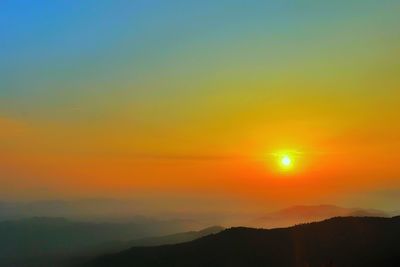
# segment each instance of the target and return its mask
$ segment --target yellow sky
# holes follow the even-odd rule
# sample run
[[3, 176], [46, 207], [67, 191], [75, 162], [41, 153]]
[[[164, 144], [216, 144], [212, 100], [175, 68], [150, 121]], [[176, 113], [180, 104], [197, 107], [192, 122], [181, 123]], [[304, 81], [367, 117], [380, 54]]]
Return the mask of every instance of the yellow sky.
[[[400, 188], [400, 140], [399, 105], [400, 95], [398, 15], [398, 4], [387, 2], [378, 4], [367, 1], [360, 7], [355, 1], [325, 4], [309, 3], [302, 5], [280, 4], [273, 1], [252, 4], [250, 10], [206, 1], [200, 8], [190, 4], [182, 6], [186, 13], [176, 14], [176, 9], [157, 9], [157, 17], [151, 11], [154, 7], [142, 6], [141, 16], [133, 18], [122, 12], [134, 7], [111, 6], [98, 13], [72, 15], [55, 5], [50, 20], [61, 29], [56, 32], [40, 19], [46, 10], [33, 10], [24, 15], [10, 7], [6, 11], [14, 14], [13, 25], [29, 25], [31, 32], [17, 27], [4, 33], [7, 41], [3, 53], [11, 63], [2, 67], [0, 94], [0, 197], [7, 199], [35, 199], [100, 197], [127, 198], [137, 195], [167, 194], [177, 196], [203, 195], [232, 199], [243, 199], [264, 205], [273, 202], [277, 205], [342, 201], [352, 195]], [[274, 155], [281, 151], [296, 151], [291, 169], [283, 173]], [[349, 205], [365, 205], [353, 200]]]

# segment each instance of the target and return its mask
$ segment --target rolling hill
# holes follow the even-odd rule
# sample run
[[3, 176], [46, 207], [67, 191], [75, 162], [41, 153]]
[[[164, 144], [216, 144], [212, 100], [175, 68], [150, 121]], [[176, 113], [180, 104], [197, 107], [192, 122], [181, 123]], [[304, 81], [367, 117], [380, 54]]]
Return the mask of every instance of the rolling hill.
[[337, 217], [320, 222], [305, 224], [287, 228], [280, 228], [268, 230], [238, 227], [230, 229], [189, 242], [178, 244], [153, 247], [135, 247], [119, 253], [102, 256], [86, 264], [85, 266], [96, 267], [116, 267], [120, 266], [151, 267], [198, 267], [202, 266], [213, 267], [250, 267], [263, 266], [286, 267], [307, 267], [338, 266], [342, 267], [353, 266], [373, 267], [380, 266], [400, 266], [400, 217], [387, 218], [369, 217]]
[[355, 217], [387, 217], [388, 215], [383, 211], [372, 209], [352, 208], [348, 208], [332, 205], [297, 205], [273, 212], [272, 212], [253, 220], [245, 226], [267, 228], [288, 227], [297, 224], [319, 221], [335, 217], [346, 217], [350, 216]]
[[152, 237], [139, 239], [127, 242], [125, 242], [124, 246], [155, 246], [181, 243], [191, 241], [202, 237], [220, 232], [224, 230], [224, 228], [219, 226], [213, 226], [197, 231], [192, 231], [162, 236], [156, 237]]

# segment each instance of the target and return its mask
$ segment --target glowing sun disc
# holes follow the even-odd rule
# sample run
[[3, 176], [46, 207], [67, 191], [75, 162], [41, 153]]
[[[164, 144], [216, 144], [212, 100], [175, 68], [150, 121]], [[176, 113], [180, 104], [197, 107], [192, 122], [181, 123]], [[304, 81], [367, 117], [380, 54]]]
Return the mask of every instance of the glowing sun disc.
[[292, 163], [292, 161], [289, 156], [284, 156], [281, 160], [282, 165], [285, 166], [290, 166]]
[[282, 169], [287, 170], [292, 168], [293, 166], [293, 159], [288, 155], [286, 154], [279, 157], [279, 164]]

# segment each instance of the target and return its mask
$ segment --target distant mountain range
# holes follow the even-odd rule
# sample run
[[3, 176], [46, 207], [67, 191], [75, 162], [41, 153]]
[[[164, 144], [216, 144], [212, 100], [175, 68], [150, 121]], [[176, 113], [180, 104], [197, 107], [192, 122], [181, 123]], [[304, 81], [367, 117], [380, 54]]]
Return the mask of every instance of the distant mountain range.
[[[34, 217], [30, 218], [0, 221], [0, 267], [12, 267], [67, 266], [82, 262], [103, 254], [115, 253], [132, 247], [145, 246], [155, 246], [167, 244], [174, 244], [191, 241], [198, 238], [221, 231], [223, 227], [212, 227], [199, 231], [197, 230], [203, 228], [204, 223], [198, 221], [177, 219], [173, 220], [160, 220], [134, 216], [135, 220], [127, 222], [82, 222], [63, 218], [45, 217]], [[321, 205], [317, 206], [296, 206], [270, 213], [250, 221], [245, 217], [241, 220], [249, 222], [241, 225], [253, 227], [271, 228], [289, 226], [306, 222], [317, 221], [336, 216], [387, 216], [383, 212], [375, 210], [359, 209], [350, 209], [329, 205]], [[57, 207], [65, 205], [48, 203], [40, 203], [32, 212], [37, 213], [50, 210], [50, 207]], [[10, 206], [3, 205], [2, 214], [8, 216], [12, 213], [6, 211]], [[24, 206], [22, 211], [28, 208]]]
[[[130, 199], [131, 200], [106, 199], [101, 198], [97, 199], [67, 200], [36, 201], [28, 202], [8, 202], [0, 201], [0, 221], [9, 220], [14, 220], [37, 217], [52, 217], [67, 218], [76, 221], [105, 222], [145, 222], [150, 220], [153, 216], [149, 217], [142, 213], [144, 210], [139, 208], [145, 206], [143, 201], [138, 203], [138, 200]], [[160, 215], [156, 218], [166, 220], [172, 218], [168, 216], [166, 217]], [[183, 217], [191, 219], [188, 216], [173, 216], [173, 218], [179, 218]]]
[[380, 217], [388, 217], [389, 215], [382, 211], [371, 209], [351, 208], [347, 208], [331, 205], [318, 205], [312, 206], [300, 205], [291, 207], [267, 214], [248, 223], [247, 226], [265, 228], [288, 227], [296, 224], [319, 221], [330, 218], [335, 217], [356, 216], [361, 217], [365, 216]]
[[373, 267], [381, 267], [400, 266], [400, 216], [391, 218], [365, 217], [338, 217], [319, 222], [300, 225], [288, 228], [271, 229], [233, 228], [189, 242], [179, 244], [150, 247], [135, 247], [125, 251], [100, 257], [84, 265], [88, 267], [115, 267], [124, 266], [147, 267], [197, 267], [201, 266], [214, 267], [249, 267], [262, 266], [285, 267], [348, 267], [352, 266]]

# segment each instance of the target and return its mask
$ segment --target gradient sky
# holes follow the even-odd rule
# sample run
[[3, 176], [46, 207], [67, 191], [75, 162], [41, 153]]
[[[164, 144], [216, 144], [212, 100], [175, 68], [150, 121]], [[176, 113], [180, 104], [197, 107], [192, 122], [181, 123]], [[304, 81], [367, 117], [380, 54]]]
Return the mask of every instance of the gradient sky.
[[[67, 199], [102, 197], [121, 198], [140, 198], [153, 201], [162, 209], [179, 209], [180, 201], [169, 203], [166, 199], [183, 199], [188, 207], [213, 199], [222, 208], [241, 204], [245, 207], [265, 209], [295, 204], [326, 203], [379, 208], [388, 210], [395, 209], [400, 190], [400, 1], [317, 1], [313, 0], [295, 1], [214, 1], [210, 0], [192, 1], [50, 1], [0, 1], [0, 199], [11, 200]], [[281, 172], [273, 155], [283, 150], [294, 151], [294, 168], [289, 172]]]

